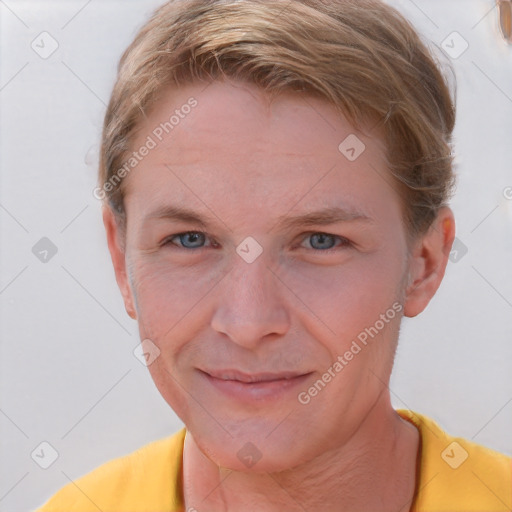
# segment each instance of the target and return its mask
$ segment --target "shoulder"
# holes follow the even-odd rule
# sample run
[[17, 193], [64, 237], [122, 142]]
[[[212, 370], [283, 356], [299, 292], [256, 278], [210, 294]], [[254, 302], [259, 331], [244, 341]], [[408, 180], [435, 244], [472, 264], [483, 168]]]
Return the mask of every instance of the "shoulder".
[[442, 510], [446, 512], [469, 512], [474, 511], [503, 512], [512, 510], [512, 458], [466, 439], [449, 435], [432, 419], [412, 411], [398, 410], [398, 414], [418, 428], [421, 438], [421, 449], [419, 457], [417, 495], [414, 512], [430, 512]]
[[82, 477], [68, 484], [55, 494], [38, 512], [84, 512], [95, 511], [110, 512], [123, 510], [125, 512], [148, 510], [171, 512], [181, 510], [181, 469], [185, 428], [177, 433], [167, 438], [152, 442], [125, 456], [111, 460]]

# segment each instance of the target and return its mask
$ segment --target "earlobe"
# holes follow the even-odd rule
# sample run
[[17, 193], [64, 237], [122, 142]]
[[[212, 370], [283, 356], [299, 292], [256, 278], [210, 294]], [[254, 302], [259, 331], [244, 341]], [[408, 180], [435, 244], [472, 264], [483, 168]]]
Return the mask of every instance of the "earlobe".
[[103, 221], [106, 232], [108, 246], [115, 273], [117, 283], [121, 292], [124, 302], [126, 311], [131, 318], [136, 319], [136, 310], [134, 306], [134, 302], [133, 293], [130, 286], [126, 263], [125, 250], [121, 242], [121, 235], [119, 226], [111, 209], [107, 206], [103, 206]]
[[410, 258], [409, 269], [410, 278], [405, 292], [404, 315], [408, 317], [414, 317], [424, 310], [438, 289], [443, 278], [455, 235], [455, 222], [452, 210], [447, 207], [442, 207], [430, 228], [415, 244]]

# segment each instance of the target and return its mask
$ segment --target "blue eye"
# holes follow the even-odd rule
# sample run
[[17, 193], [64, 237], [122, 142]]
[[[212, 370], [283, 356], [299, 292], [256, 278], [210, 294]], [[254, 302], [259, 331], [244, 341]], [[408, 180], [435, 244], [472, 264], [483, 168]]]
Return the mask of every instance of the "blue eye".
[[[165, 240], [162, 245], [166, 245], [170, 243], [186, 249], [193, 249], [202, 248], [206, 238], [204, 233], [196, 231], [186, 232], [177, 234], [170, 237]], [[172, 240], [179, 238], [179, 245]]]
[[334, 248], [336, 243], [336, 239], [340, 240], [341, 246], [345, 246], [349, 244], [348, 240], [342, 237], [325, 233], [317, 232], [319, 233], [310, 233], [306, 239], [307, 241], [309, 238], [310, 244], [312, 249], [318, 251], [326, 251]]

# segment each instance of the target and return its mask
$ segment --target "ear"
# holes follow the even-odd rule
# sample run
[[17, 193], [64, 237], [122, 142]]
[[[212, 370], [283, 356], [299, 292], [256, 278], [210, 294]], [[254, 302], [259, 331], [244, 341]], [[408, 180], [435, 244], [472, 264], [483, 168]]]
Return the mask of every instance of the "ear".
[[114, 269], [117, 283], [121, 292], [124, 302], [126, 311], [131, 318], [136, 319], [136, 309], [134, 305], [134, 301], [126, 266], [126, 261], [123, 235], [113, 212], [108, 206], [103, 206], [103, 222], [105, 227], [108, 246]]
[[416, 241], [411, 252], [409, 266], [409, 282], [405, 293], [404, 310], [404, 315], [408, 317], [414, 317], [424, 310], [436, 292], [443, 278], [453, 242], [455, 237], [455, 222], [452, 210], [447, 207], [442, 207], [430, 228], [421, 238]]

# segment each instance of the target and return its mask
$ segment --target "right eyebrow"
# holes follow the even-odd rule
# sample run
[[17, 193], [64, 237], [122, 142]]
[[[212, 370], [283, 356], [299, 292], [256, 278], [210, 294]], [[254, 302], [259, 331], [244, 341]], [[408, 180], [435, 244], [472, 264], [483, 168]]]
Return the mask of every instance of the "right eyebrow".
[[203, 217], [194, 211], [184, 207], [168, 205], [168, 206], [159, 207], [144, 217], [144, 221], [147, 221], [155, 219], [161, 219], [187, 222], [197, 224], [205, 228], [210, 224], [213, 224], [214, 220], [213, 217]]

